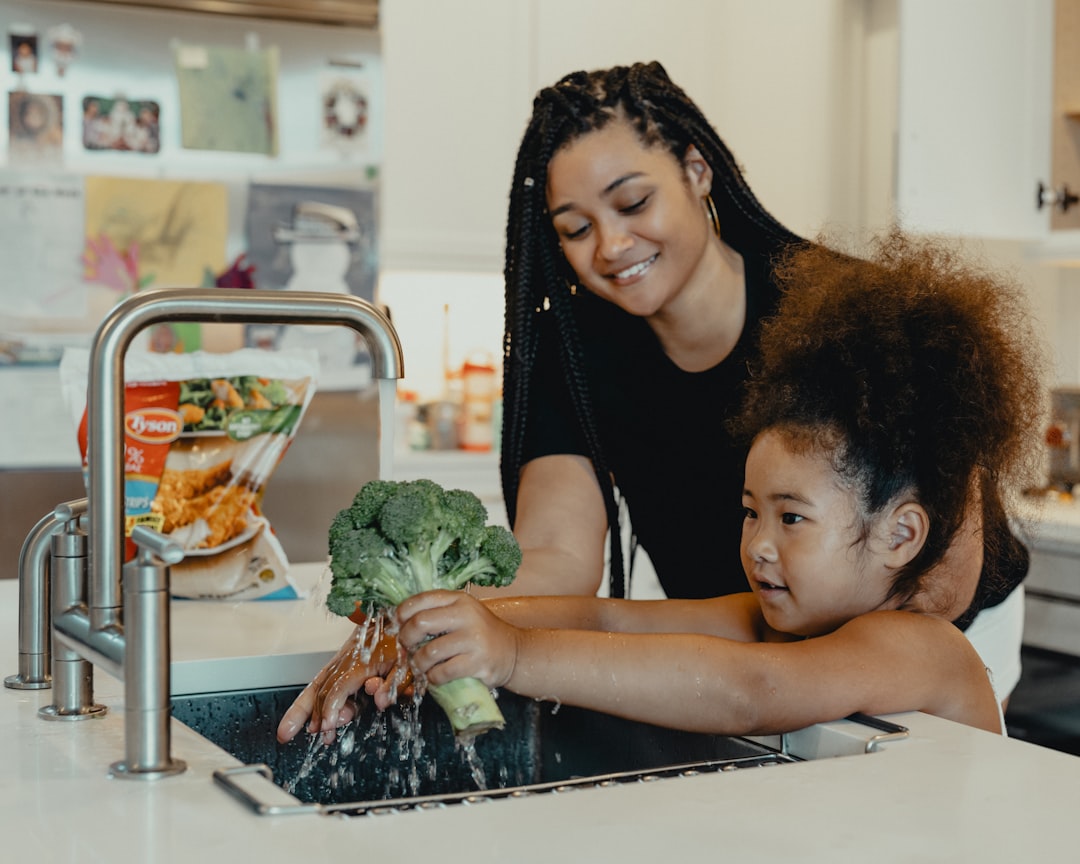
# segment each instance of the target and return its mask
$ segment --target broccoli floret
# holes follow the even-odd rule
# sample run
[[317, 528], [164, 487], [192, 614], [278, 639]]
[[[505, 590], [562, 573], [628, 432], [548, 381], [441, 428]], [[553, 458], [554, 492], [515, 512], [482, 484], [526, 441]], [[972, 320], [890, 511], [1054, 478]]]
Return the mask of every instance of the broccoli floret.
[[448, 587], [461, 587], [470, 582], [483, 586], [502, 587], [512, 582], [521, 561], [521, 550], [516, 540], [510, 532], [501, 526], [491, 525], [484, 527], [478, 543], [469, 545], [465, 550], [459, 549], [453, 567], [442, 579], [448, 583]]
[[375, 524], [387, 500], [398, 491], [398, 485], [392, 481], [373, 480], [366, 483], [356, 495], [350, 507], [345, 511], [355, 527], [360, 528]]
[[327, 598], [327, 606], [336, 614], [348, 616], [355, 612], [358, 604], [366, 608], [380, 608], [390, 605], [396, 605], [416, 592], [409, 567], [388, 554], [389, 547], [379, 531], [370, 527], [341, 529], [341, 522], [349, 521], [335, 519], [331, 529], [336, 532], [331, 535], [331, 589]]
[[[479, 585], [502, 586], [511, 583], [521, 562], [521, 550], [512, 534], [502, 526], [486, 525], [488, 513], [479, 498], [466, 490], [447, 490], [430, 480], [402, 481], [370, 481], [357, 493], [350, 507], [338, 513], [328, 530], [332, 580], [326, 606], [337, 615], [350, 616], [360, 607], [368, 614], [396, 606], [411, 595], [434, 589], [462, 589], [471, 581]], [[470, 736], [502, 724], [502, 716], [486, 688], [475, 680], [471, 686], [458, 682], [429, 688], [450, 718], [458, 735]]]

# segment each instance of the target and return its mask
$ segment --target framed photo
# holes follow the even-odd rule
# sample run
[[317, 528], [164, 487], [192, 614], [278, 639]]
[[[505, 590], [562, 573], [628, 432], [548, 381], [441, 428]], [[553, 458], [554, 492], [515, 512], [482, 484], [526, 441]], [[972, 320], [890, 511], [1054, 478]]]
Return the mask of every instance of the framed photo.
[[63, 96], [58, 94], [38, 94], [19, 90], [9, 92], [8, 102], [9, 138], [9, 158], [14, 163], [37, 162], [57, 162], [61, 160], [63, 143]]
[[9, 33], [11, 64], [11, 71], [19, 75], [28, 74], [34, 74], [38, 72], [39, 59], [38, 36], [34, 33], [18, 31]]
[[154, 101], [132, 101], [122, 97], [111, 98], [91, 95], [82, 100], [82, 142], [85, 150], [102, 150], [123, 151], [156, 154], [160, 149], [160, 105]]

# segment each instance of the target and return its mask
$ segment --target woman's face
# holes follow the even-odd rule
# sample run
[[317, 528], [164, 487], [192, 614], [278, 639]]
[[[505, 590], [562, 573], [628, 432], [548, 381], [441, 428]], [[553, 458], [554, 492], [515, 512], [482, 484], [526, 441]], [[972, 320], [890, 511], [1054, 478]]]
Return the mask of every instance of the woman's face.
[[683, 165], [663, 146], [646, 147], [626, 121], [614, 121], [567, 144], [552, 157], [548, 169], [547, 204], [564, 255], [584, 287], [633, 315], [648, 317], [661, 312], [700, 274], [712, 232], [702, 204], [712, 185], [712, 170], [692, 146]]

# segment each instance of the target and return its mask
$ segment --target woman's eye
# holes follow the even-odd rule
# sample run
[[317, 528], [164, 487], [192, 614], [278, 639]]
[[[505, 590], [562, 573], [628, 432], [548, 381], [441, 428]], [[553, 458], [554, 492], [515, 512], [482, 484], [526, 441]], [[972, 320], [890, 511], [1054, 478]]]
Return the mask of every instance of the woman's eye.
[[574, 240], [582, 238], [588, 232], [589, 225], [587, 224], [572, 230], [564, 230], [560, 232], [564, 240]]
[[804, 517], [798, 514], [787, 512], [782, 515], [782, 522], [786, 525], [793, 525], [802, 521]]
[[635, 202], [625, 207], [621, 208], [621, 212], [625, 214], [635, 213], [643, 208], [648, 201], [650, 196], [646, 195], [646, 196]]
[[743, 507], [744, 517], [745, 520], [752, 520], [757, 518], [757, 513], [752, 508], [748, 507]]

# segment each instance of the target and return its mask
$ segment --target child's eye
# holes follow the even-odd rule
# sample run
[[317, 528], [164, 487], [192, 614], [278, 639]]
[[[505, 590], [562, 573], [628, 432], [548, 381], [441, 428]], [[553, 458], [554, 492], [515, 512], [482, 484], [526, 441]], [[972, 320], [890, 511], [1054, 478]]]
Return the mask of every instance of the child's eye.
[[786, 525], [793, 525], [802, 521], [804, 517], [795, 513], [787, 512], [782, 515], [782, 522]]

